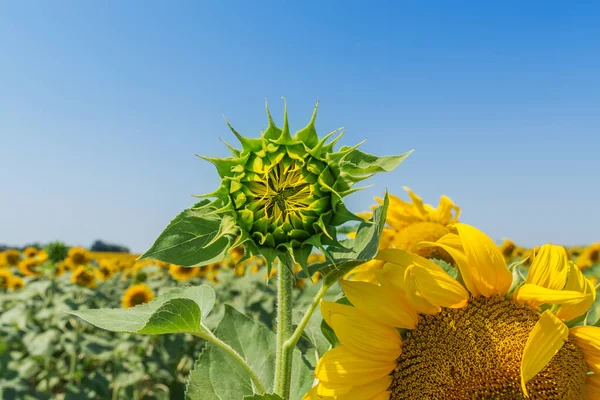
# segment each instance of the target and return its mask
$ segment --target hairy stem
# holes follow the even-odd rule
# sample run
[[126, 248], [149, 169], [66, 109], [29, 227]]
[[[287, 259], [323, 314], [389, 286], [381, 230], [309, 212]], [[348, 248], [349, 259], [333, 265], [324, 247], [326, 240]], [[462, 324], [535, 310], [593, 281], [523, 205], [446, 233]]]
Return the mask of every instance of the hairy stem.
[[292, 300], [293, 278], [292, 274], [284, 264], [280, 262], [278, 270], [277, 316], [277, 343], [275, 373], [275, 393], [285, 399], [289, 399], [291, 383], [292, 352], [286, 351], [285, 344], [292, 334]]
[[284, 344], [283, 349], [284, 352], [292, 352], [300, 338], [309, 321], [315, 310], [318, 306], [322, 298], [327, 291], [331, 286], [332, 284], [326, 285], [324, 280], [320, 289], [314, 297], [312, 301], [299, 324], [293, 333], [289, 338]]
[[239, 353], [226, 343], [213, 334], [211, 331], [204, 327], [204, 330], [194, 334], [199, 337], [200, 337], [217, 346], [221, 349], [227, 353], [235, 360], [240, 364], [249, 375], [255, 387], [259, 394], [265, 394], [265, 389], [262, 383], [258, 377]]

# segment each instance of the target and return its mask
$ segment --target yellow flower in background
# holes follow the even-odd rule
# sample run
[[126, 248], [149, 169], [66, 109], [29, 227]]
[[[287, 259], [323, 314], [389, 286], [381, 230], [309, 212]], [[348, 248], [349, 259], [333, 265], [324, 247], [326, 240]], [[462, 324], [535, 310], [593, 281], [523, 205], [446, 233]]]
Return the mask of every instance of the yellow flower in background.
[[87, 265], [91, 260], [91, 256], [90, 252], [85, 249], [81, 247], [73, 247], [69, 249], [67, 259], [69, 263], [76, 267], [83, 265]]
[[595, 243], [583, 249], [583, 250], [577, 259], [577, 263], [580, 268], [584, 269], [592, 267], [595, 263], [600, 263], [600, 243]]
[[9, 289], [14, 290], [22, 289], [24, 286], [24, 282], [22, 278], [18, 276], [12, 276], [8, 282], [8, 285]]
[[4, 264], [8, 266], [17, 266], [21, 260], [20, 253], [19, 251], [12, 249], [11, 249], [4, 251], [2, 254], [2, 264]]
[[516, 243], [509, 239], [505, 239], [501, 245], [500, 246], [500, 250], [504, 256], [505, 260], [509, 261], [513, 259], [515, 256], [515, 250], [517, 250], [517, 246]]
[[19, 261], [19, 270], [23, 275], [28, 276], [39, 276], [43, 274], [40, 268], [39, 269], [40, 263], [38, 259], [32, 258], [27, 258]]
[[124, 293], [122, 300], [122, 308], [130, 308], [153, 300], [155, 296], [151, 288], [144, 284], [137, 284], [129, 287]]
[[110, 278], [114, 273], [116, 269], [116, 265], [112, 262], [109, 260], [101, 260], [99, 261], [98, 262], [98, 266], [95, 270], [96, 276], [99, 280], [104, 281]]
[[80, 266], [71, 274], [71, 281], [77, 285], [89, 288], [95, 288], [97, 284], [96, 278], [93, 270], [90, 269], [84, 266]]
[[38, 255], [39, 251], [37, 248], [33, 247], [28, 247], [23, 250], [23, 254], [26, 258], [30, 258], [35, 257]]
[[4, 269], [0, 269], [0, 289], [5, 289], [9, 287], [11, 279], [13, 278], [13, 274], [9, 271]]
[[48, 254], [46, 251], [42, 250], [37, 253], [37, 257], [40, 262], [44, 262], [48, 260]]
[[175, 265], [171, 265], [170, 270], [169, 268], [169, 273], [175, 280], [180, 281], [185, 281], [198, 276], [199, 271], [197, 267], [191, 267], [189, 268], [181, 266]]
[[[397, 248], [412, 252], [427, 258], [433, 258], [443, 260], [451, 263], [452, 259], [444, 249], [438, 248], [420, 248], [416, 245], [423, 241], [436, 241], [448, 232], [448, 226], [458, 221], [461, 210], [451, 199], [443, 195], [440, 200], [437, 208], [423, 202], [421, 198], [411, 191], [408, 187], [404, 187], [412, 201], [407, 202], [393, 195], [389, 195], [389, 206], [386, 218], [386, 223], [379, 246], [380, 249]], [[376, 273], [383, 267], [383, 261], [373, 260], [354, 268], [346, 277], [355, 280], [373, 282], [377, 282]], [[380, 205], [384, 202], [381, 198], [375, 198]], [[371, 213], [364, 213], [365, 218], [371, 217]]]
[[303, 399], [525, 399], [569, 399], [598, 398], [600, 381], [600, 350], [600, 328], [588, 326], [569, 329], [564, 322], [585, 314], [595, 299], [595, 291], [592, 285], [568, 259], [565, 248], [545, 244], [533, 261], [526, 281], [511, 295], [512, 276], [498, 247], [489, 237], [469, 225], [456, 224], [454, 229], [436, 242], [423, 244], [444, 248], [455, 262], [464, 284], [453, 278], [432, 261], [400, 249], [381, 250], [377, 257], [385, 264], [377, 274], [378, 283], [341, 280], [342, 288], [352, 306], [322, 301], [321, 310], [324, 319], [335, 332], [342, 346], [327, 351], [319, 360], [314, 375], [320, 382]]

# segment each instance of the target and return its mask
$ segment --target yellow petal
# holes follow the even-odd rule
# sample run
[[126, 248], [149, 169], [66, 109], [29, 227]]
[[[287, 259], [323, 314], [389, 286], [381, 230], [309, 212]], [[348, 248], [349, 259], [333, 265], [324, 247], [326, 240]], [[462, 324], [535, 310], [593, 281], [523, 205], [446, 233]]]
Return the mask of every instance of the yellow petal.
[[414, 264], [411, 269], [412, 275], [418, 290], [424, 298], [434, 305], [449, 308], [461, 308], [466, 306], [468, 301], [468, 293], [461, 284], [444, 272], [433, 271]]
[[460, 237], [454, 233], [448, 233], [435, 242], [431, 242], [425, 241], [420, 243], [415, 247], [440, 247], [446, 251], [453, 258], [461, 273], [466, 288], [471, 292], [474, 297], [478, 297], [482, 294], [472, 276], [469, 272], [469, 268]]
[[329, 397], [320, 396], [318, 393], [319, 386], [315, 386], [309, 390], [302, 398], [302, 400], [335, 400], [333, 399], [335, 398], [327, 396]]
[[576, 345], [580, 347], [583, 351], [585, 360], [588, 365], [596, 374], [600, 374], [600, 328], [592, 326], [581, 326], [570, 329], [570, 333], [574, 338]]
[[586, 298], [575, 304], [566, 304], [561, 306], [557, 313], [557, 317], [565, 321], [571, 320], [580, 316], [587, 312], [595, 301], [596, 297], [596, 291], [592, 282], [583, 276], [579, 268], [574, 264], [570, 262], [568, 279], [564, 290], [580, 292], [585, 294]]
[[418, 319], [417, 314], [403, 293], [388, 286], [381, 286], [365, 282], [358, 282], [341, 280], [340, 283], [344, 292], [349, 300], [355, 307], [364, 312], [381, 323], [400, 328], [415, 329]]
[[[454, 225], [456, 228], [462, 244], [467, 263], [467, 274], [470, 275], [479, 292], [484, 296], [491, 297], [498, 294], [503, 295], [507, 293], [511, 286], [512, 282], [512, 274], [508, 269], [504, 258], [498, 247], [487, 235], [475, 228], [469, 225], [459, 223]], [[463, 279], [466, 274], [461, 270], [463, 274]]]
[[331, 396], [334, 392], [336, 400], [370, 400], [375, 396], [385, 392], [389, 387], [392, 381], [392, 377], [388, 375], [367, 384], [358, 386], [342, 386], [329, 384], [322, 382], [317, 393], [322, 396]]
[[595, 374], [589, 374], [586, 379], [584, 397], [585, 400], [596, 400], [600, 398], [600, 375], [593, 373]]
[[356, 308], [351, 306], [326, 301], [322, 301], [320, 307], [323, 318], [327, 323], [335, 332], [342, 345], [358, 356], [362, 356], [368, 359], [382, 361], [394, 361], [400, 356], [402, 343], [400, 335], [397, 330], [389, 325], [384, 325], [372, 319]]
[[406, 287], [405, 292], [409, 300], [419, 314], [424, 314], [433, 315], [438, 314], [441, 310], [441, 306], [435, 305], [428, 301], [420, 290], [414, 275], [413, 268], [420, 268], [416, 266], [410, 266], [406, 269], [404, 278]]
[[555, 354], [562, 348], [569, 335], [569, 330], [566, 325], [548, 310], [543, 313], [533, 329], [530, 333], [524, 349], [520, 368], [522, 389], [525, 395], [527, 395], [526, 383], [530, 381], [536, 375], [545, 368]]
[[556, 290], [562, 290], [565, 286], [569, 269], [569, 259], [564, 247], [547, 244], [542, 246], [536, 255], [530, 267], [528, 275], [525, 282]]
[[370, 400], [389, 400], [391, 395], [391, 392], [387, 391], [383, 393], [382, 393], [371, 398]]
[[535, 307], [541, 304], [576, 304], [586, 299], [587, 295], [581, 292], [564, 290], [553, 290], [531, 284], [525, 284], [517, 289], [514, 294], [514, 299], [520, 303], [527, 303]]
[[438, 222], [447, 225], [452, 223], [456, 223], [461, 212], [460, 207], [456, 206], [451, 199], [444, 195], [442, 195], [439, 202], [437, 210], [433, 213], [434, 215], [434, 219]]
[[376, 259], [406, 267], [412, 265], [416, 265], [435, 271], [444, 272], [443, 269], [433, 262], [416, 254], [400, 249], [385, 249], [379, 251], [376, 257]]
[[[375, 361], [357, 356], [346, 348], [342, 346], [327, 351], [318, 361], [314, 374], [315, 377], [325, 384], [330, 384], [339, 385], [344, 388], [351, 385], [361, 386], [382, 378], [390, 373], [397, 366], [395, 361], [389, 362]], [[345, 391], [340, 388], [341, 394]]]

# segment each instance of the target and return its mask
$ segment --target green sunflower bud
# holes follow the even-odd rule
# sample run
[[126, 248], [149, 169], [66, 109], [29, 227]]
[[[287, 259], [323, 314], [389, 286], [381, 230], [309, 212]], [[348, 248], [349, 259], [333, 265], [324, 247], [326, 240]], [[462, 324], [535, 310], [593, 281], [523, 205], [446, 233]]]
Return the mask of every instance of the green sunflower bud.
[[399, 165], [410, 152], [399, 156], [378, 157], [361, 152], [357, 147], [343, 147], [334, 152], [334, 146], [344, 133], [344, 129], [338, 129], [319, 139], [315, 127], [318, 103], [308, 124], [294, 135], [290, 134], [286, 106], [282, 129], [276, 126], [267, 106], [268, 127], [259, 138], [245, 138], [226, 122], [243, 147], [238, 150], [226, 143], [233, 156], [228, 158], [216, 158], [200, 157], [214, 164], [222, 180], [220, 186], [215, 192], [197, 197], [210, 198], [183, 212], [170, 224], [144, 256], [184, 266], [203, 265], [220, 260], [231, 246], [244, 245], [245, 258], [261, 254], [265, 257], [269, 266], [277, 258], [290, 268], [296, 261], [305, 269], [310, 252], [316, 247], [328, 255], [326, 246], [336, 248], [344, 247], [338, 242], [336, 228], [349, 221], [364, 221], [347, 209], [342, 199], [357, 190], [354, 185], [378, 172], [390, 171]]

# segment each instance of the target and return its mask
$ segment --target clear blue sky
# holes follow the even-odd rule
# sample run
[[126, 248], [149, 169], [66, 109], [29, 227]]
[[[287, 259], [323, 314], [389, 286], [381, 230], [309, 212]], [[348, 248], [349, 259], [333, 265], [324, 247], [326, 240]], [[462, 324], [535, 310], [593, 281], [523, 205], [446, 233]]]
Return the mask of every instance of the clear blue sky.
[[97, 238], [130, 246], [135, 251], [144, 251], [174, 215], [195, 201], [189, 194], [211, 192], [219, 183], [213, 166], [193, 154], [227, 155], [218, 137], [235, 142], [222, 120], [221, 113], [244, 135], [257, 135], [266, 125], [263, 98], [268, 98], [277, 121], [281, 122], [282, 96], [287, 97], [292, 130], [307, 123], [316, 99], [321, 100], [317, 129], [322, 135], [342, 125], [348, 129], [343, 144], [354, 144], [368, 137], [363, 150], [378, 154], [400, 153], [415, 148], [415, 153], [395, 172], [376, 176], [373, 187], [347, 199], [353, 211], [365, 210], [385, 188], [404, 197], [402, 186], [407, 185], [435, 205], [442, 193], [449, 196], [464, 209], [462, 221], [478, 226], [496, 240], [509, 237], [527, 246], [545, 243], [582, 244], [600, 240], [600, 23], [600, 3], [544, 1], [312, 2], [82, 1], [13, 1], [0, 2], [0, 243], [16, 244], [59, 239], [71, 244], [89, 245]]

